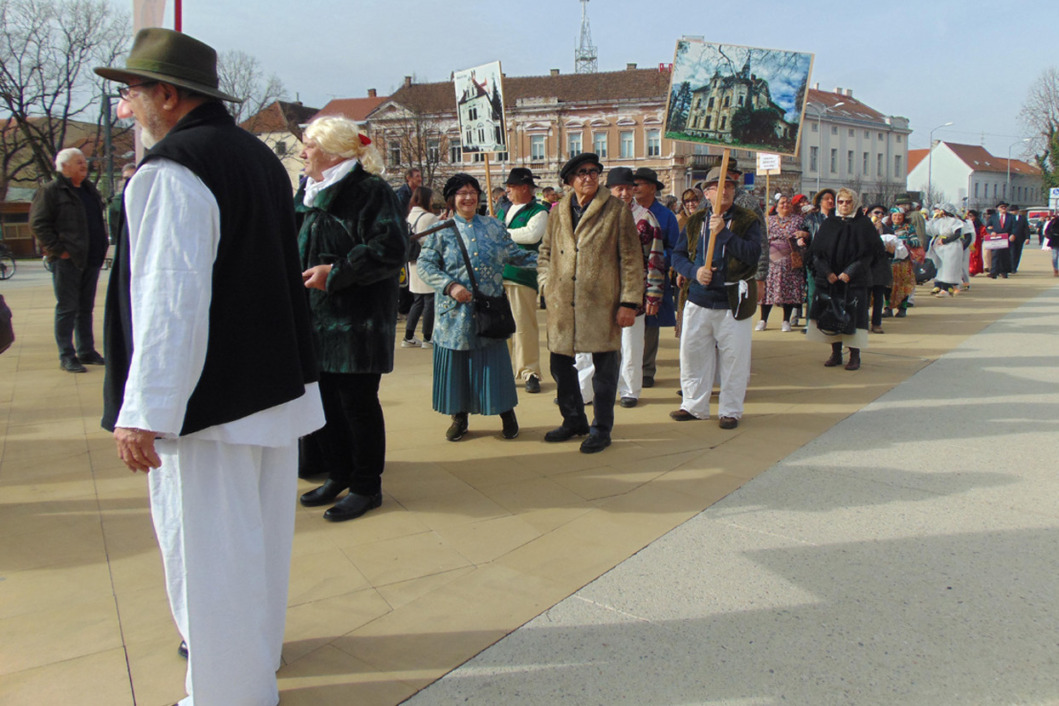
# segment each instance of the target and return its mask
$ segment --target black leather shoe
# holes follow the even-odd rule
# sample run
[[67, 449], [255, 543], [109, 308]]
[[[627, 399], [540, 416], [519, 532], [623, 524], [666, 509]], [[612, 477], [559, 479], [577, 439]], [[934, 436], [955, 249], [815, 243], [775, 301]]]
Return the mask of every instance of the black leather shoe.
[[60, 363], [62, 370], [72, 373], [83, 373], [87, 372], [87, 368], [80, 363], [78, 359], [76, 357], [72, 358], [62, 358]]
[[580, 451], [587, 454], [596, 453], [601, 451], [611, 445], [611, 439], [598, 434], [590, 434], [581, 444]]
[[515, 439], [519, 434], [519, 425], [513, 409], [500, 414], [503, 425], [502, 434], [504, 439]]
[[324, 519], [329, 521], [338, 522], [350, 520], [360, 517], [370, 510], [381, 506], [382, 500], [382, 494], [378, 493], [374, 495], [362, 495], [350, 493], [324, 513]]
[[459, 440], [466, 434], [468, 427], [468, 413], [465, 412], [452, 415], [452, 422], [446, 433], [446, 440], [455, 442]]
[[182, 640], [178, 647], [178, 655], [185, 659], [188, 659], [188, 649], [186, 641]]
[[329, 479], [322, 486], [301, 495], [300, 500], [301, 504], [306, 507], [313, 507], [327, 505], [333, 503], [339, 494], [347, 488], [347, 486]]
[[544, 439], [547, 442], [564, 442], [576, 436], [583, 436], [590, 433], [589, 427], [575, 428], [568, 427], [564, 425], [557, 428], [546, 433]]
[[540, 378], [534, 375], [532, 375], [525, 380], [525, 392], [532, 394], [538, 393], [541, 391]]
[[642, 381], [642, 387], [647, 388], [651, 388], [655, 385], [655, 381], [653, 377], [644, 377]]
[[622, 397], [619, 403], [621, 407], [626, 408], [632, 408], [637, 406], [638, 400], [632, 397]]
[[93, 351], [86, 355], [77, 355], [78, 359], [82, 364], [89, 365], [104, 365], [105, 361], [102, 355], [95, 351]]

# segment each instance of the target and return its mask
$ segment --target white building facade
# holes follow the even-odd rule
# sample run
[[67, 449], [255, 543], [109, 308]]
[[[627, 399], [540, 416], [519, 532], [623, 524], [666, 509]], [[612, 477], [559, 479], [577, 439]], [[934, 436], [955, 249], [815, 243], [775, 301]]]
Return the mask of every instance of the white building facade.
[[930, 150], [914, 150], [911, 155], [911, 168], [907, 176], [907, 188], [927, 194], [928, 184], [932, 193], [927, 199], [936, 202], [950, 202], [958, 207], [980, 210], [993, 207], [1000, 201], [1027, 206], [1048, 204], [1040, 169], [1020, 160], [995, 157], [981, 146], [937, 141]]
[[814, 88], [809, 90], [800, 143], [801, 171], [801, 192], [810, 195], [822, 189], [846, 187], [860, 194], [864, 202], [892, 203], [896, 194], [905, 191], [908, 160], [908, 136], [911, 132], [907, 118], [885, 115], [855, 99], [850, 89], [836, 88], [834, 92], [827, 92]]

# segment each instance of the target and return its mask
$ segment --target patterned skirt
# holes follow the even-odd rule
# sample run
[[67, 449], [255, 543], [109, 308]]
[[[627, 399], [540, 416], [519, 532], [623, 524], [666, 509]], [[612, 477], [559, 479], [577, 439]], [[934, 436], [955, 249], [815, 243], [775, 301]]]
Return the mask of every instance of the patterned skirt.
[[498, 340], [483, 347], [469, 350], [454, 350], [435, 345], [434, 358], [432, 406], [435, 411], [450, 415], [462, 412], [487, 415], [496, 415], [514, 408], [518, 402], [511, 362], [506, 341]]
[[890, 295], [890, 306], [896, 308], [915, 290], [916, 283], [912, 260], [909, 258], [899, 261], [895, 261], [892, 266], [893, 278], [893, 284]]

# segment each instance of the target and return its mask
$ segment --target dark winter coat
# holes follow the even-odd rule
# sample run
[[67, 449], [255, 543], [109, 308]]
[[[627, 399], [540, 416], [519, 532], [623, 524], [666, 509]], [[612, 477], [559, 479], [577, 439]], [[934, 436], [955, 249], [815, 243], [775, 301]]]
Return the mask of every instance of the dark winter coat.
[[304, 185], [295, 197], [295, 208], [299, 221], [298, 247], [303, 270], [322, 264], [333, 264], [326, 282], [326, 290], [308, 289], [314, 343], [321, 371], [332, 373], [389, 373], [393, 367], [400, 272], [405, 263], [407, 251], [405, 224], [395, 193], [383, 179], [367, 172], [358, 164], [344, 179], [319, 193], [311, 207], [304, 206]]
[[832, 214], [821, 224], [809, 248], [816, 285], [828, 287], [828, 275], [845, 273], [850, 277], [849, 287], [868, 287], [872, 285], [870, 269], [873, 258], [886, 256], [885, 248], [878, 233], [868, 217], [863, 214], [847, 219]]
[[[60, 174], [56, 178], [39, 189], [32, 200], [30, 215], [30, 225], [42, 249], [49, 258], [57, 258], [68, 252], [74, 265], [79, 269], [85, 268], [89, 247], [89, 231], [86, 210], [76, 189], [68, 178]], [[99, 202], [101, 214], [103, 211], [103, 203], [97, 188], [87, 179], [80, 184]]]

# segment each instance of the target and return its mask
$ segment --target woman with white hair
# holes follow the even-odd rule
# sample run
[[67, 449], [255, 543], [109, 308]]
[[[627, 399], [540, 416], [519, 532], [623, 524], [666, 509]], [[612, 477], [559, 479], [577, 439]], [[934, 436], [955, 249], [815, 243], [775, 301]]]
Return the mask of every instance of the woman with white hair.
[[378, 394], [381, 375], [392, 371], [396, 330], [399, 274], [407, 254], [404, 219], [396, 194], [378, 174], [384, 170], [379, 152], [350, 119], [329, 116], [316, 119], [305, 130], [302, 156], [306, 178], [294, 199], [299, 225], [298, 244], [310, 306], [314, 342], [320, 368], [320, 389], [326, 420], [324, 428], [303, 439], [299, 475], [329, 474], [325, 484], [300, 496], [304, 507], [331, 504], [347, 487], [350, 493], [325, 512], [324, 519], [335, 521], [351, 520], [382, 504], [381, 477], [385, 462], [385, 426]]
[[[872, 260], [878, 256], [885, 256], [885, 249], [878, 233], [868, 217], [858, 212], [858, 197], [850, 190], [842, 187], [835, 196], [836, 210], [820, 226], [809, 248], [816, 285], [816, 294], [810, 308], [811, 325], [807, 329], [807, 340], [830, 343], [832, 354], [824, 363], [825, 367], [841, 366], [843, 345], [849, 346], [850, 358], [844, 369], [857, 370], [860, 366], [860, 351], [868, 344], [870, 271]], [[840, 333], [820, 329], [821, 318], [829, 304], [829, 299], [840, 302], [853, 321], [854, 329], [852, 333]]]

